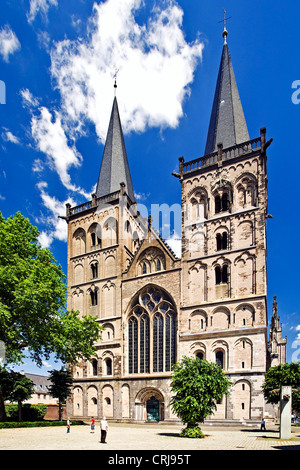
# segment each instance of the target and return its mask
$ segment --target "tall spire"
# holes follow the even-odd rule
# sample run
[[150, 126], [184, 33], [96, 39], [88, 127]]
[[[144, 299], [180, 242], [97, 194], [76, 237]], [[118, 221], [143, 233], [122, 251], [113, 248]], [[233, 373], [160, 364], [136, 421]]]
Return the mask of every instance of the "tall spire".
[[102, 197], [120, 190], [120, 184], [124, 182], [126, 186], [125, 190], [132, 202], [135, 202], [134, 194], [127, 156], [123, 134], [116, 95], [114, 98], [110, 120], [103, 154], [101, 167], [96, 190], [97, 197]]
[[224, 43], [214, 98], [206, 144], [205, 155], [209, 154], [217, 150], [217, 144], [222, 143], [224, 149], [249, 140], [249, 135], [237, 86], [227, 43], [227, 37], [228, 33], [226, 28], [225, 17], [224, 19], [224, 30], [222, 34], [224, 39]]

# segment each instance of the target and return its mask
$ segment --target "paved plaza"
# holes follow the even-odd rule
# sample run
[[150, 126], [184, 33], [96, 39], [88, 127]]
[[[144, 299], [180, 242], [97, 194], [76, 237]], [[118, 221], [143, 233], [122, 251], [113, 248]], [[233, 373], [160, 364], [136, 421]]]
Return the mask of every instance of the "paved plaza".
[[266, 431], [244, 427], [238, 428], [216, 427], [206, 425], [201, 427], [206, 439], [194, 439], [180, 438], [179, 433], [183, 426], [162, 424], [132, 424], [110, 423], [106, 444], [100, 444], [100, 436], [99, 423], [96, 423], [95, 433], [90, 433], [90, 425], [78, 426], [71, 426], [71, 431], [67, 435], [65, 427], [0, 429], [0, 450], [98, 450], [113, 451], [124, 450], [133, 452], [141, 450], [160, 451], [168, 451], [228, 450], [300, 450], [300, 428], [292, 426], [292, 440], [280, 440], [278, 427], [271, 428]]

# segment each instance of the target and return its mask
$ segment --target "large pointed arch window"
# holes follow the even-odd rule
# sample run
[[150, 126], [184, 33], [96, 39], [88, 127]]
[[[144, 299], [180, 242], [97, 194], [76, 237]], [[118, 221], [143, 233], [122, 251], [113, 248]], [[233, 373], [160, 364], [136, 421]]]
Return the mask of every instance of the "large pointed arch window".
[[129, 316], [128, 325], [128, 373], [146, 373], [169, 372], [176, 361], [176, 343], [177, 321], [176, 309], [170, 297], [163, 291], [155, 287], [148, 287], [139, 294], [135, 299]]

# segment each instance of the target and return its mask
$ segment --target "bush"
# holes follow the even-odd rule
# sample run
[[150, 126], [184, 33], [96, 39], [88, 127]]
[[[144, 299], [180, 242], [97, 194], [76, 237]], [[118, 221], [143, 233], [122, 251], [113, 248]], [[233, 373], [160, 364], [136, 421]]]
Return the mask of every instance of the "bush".
[[193, 438], [204, 438], [205, 436], [201, 430], [198, 426], [188, 426], [182, 430], [180, 434], [180, 437]]
[[[22, 420], [25, 421], [34, 421], [34, 422], [43, 420], [48, 408], [47, 405], [39, 405], [23, 404], [22, 407]], [[18, 405], [14, 404], [6, 405], [6, 409], [7, 417], [10, 421], [18, 421]]]
[[[22, 421], [24, 422], [0, 422], [0, 429], [11, 428], [22, 428], [41, 427], [45, 427], [62, 426], [66, 426], [66, 421], [41, 421], [31, 422], [33, 421], [28, 422]], [[72, 425], [84, 425], [84, 421], [73, 421], [72, 419]]]

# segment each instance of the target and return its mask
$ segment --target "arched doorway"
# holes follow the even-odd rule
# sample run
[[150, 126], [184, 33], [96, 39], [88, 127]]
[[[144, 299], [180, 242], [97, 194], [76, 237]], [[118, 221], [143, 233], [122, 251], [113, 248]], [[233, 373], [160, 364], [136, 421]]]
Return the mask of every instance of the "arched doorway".
[[135, 400], [135, 419], [138, 421], [156, 422], [164, 420], [164, 397], [162, 393], [157, 389], [150, 387], [148, 387], [141, 390], [138, 393]]
[[147, 417], [147, 421], [159, 421], [159, 400], [153, 396], [152, 397], [148, 399], [146, 403]]

